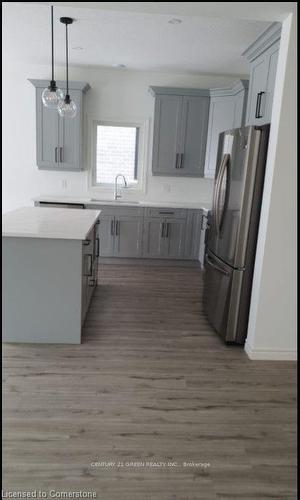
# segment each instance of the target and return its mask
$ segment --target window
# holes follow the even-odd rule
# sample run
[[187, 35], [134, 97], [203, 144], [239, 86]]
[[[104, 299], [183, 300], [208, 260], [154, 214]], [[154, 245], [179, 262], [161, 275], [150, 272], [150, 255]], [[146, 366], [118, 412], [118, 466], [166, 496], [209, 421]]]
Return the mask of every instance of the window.
[[136, 126], [121, 124], [99, 124], [99, 122], [95, 124], [96, 144], [96, 148], [94, 178], [94, 185], [109, 185], [114, 183], [116, 175], [120, 173], [124, 175], [129, 185], [137, 185], [138, 181], [138, 156], [140, 128]]

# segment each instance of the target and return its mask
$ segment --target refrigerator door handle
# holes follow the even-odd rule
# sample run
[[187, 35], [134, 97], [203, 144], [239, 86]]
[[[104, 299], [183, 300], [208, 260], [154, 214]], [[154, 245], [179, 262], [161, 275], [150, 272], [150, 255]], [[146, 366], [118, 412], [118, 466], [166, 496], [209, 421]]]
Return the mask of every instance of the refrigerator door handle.
[[220, 192], [223, 176], [225, 172], [226, 166], [230, 156], [229, 154], [224, 154], [221, 163], [217, 178], [214, 192], [213, 203], [213, 221], [216, 234], [219, 235], [219, 226], [218, 207], [220, 195]]
[[226, 276], [228, 276], [231, 274], [222, 268], [218, 266], [209, 258], [208, 254], [206, 254], [205, 257], [205, 262], [211, 267], [222, 274]]
[[215, 185], [213, 193], [212, 210], [212, 223], [213, 227], [217, 232], [216, 219], [216, 200], [218, 189], [219, 184], [219, 180], [222, 169], [224, 158], [224, 156], [223, 155], [221, 162], [217, 177], [216, 178]]
[[[216, 222], [217, 234], [219, 235], [220, 230], [223, 217], [222, 216], [221, 218], [219, 205], [220, 201], [221, 187], [226, 170], [226, 169], [230, 168], [229, 167], [230, 154], [225, 154], [223, 158], [224, 158], [224, 160], [222, 166], [222, 171], [220, 175], [219, 181], [218, 190], [216, 197]], [[226, 202], [228, 198], [229, 180], [229, 174], [227, 173], [226, 189], [225, 198], [225, 203], [224, 208], [226, 208]]]

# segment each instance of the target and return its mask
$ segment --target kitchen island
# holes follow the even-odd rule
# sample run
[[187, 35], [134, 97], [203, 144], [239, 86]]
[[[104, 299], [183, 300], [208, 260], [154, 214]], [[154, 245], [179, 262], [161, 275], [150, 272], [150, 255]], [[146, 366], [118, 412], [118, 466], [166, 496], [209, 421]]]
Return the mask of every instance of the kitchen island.
[[2, 223], [3, 309], [3, 342], [56, 343], [81, 344], [81, 331], [94, 289], [97, 283], [97, 272], [99, 249], [99, 238], [98, 233], [100, 210], [83, 210], [55, 208], [23, 207], [3, 215]]

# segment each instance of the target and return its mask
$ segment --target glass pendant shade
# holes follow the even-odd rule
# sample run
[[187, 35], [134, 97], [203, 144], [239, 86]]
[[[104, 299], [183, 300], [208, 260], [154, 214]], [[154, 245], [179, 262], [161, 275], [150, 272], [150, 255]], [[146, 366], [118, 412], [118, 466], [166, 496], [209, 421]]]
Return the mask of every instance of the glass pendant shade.
[[45, 107], [52, 109], [57, 109], [57, 108], [59, 101], [63, 100], [64, 98], [64, 94], [62, 90], [58, 88], [49, 86], [50, 87], [45, 88], [42, 93], [42, 101]]
[[65, 117], [72, 118], [76, 116], [77, 108], [77, 107], [74, 101], [70, 99], [70, 96], [66, 95], [65, 99], [60, 100], [58, 104], [58, 112], [61, 117]]

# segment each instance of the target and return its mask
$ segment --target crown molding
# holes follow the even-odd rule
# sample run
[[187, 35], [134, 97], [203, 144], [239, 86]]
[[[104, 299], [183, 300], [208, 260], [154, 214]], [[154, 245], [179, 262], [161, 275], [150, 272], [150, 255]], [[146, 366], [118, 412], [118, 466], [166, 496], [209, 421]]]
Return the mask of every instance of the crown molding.
[[273, 44], [280, 39], [281, 35], [282, 24], [278, 22], [270, 24], [272, 25], [260, 35], [255, 42], [252, 43], [241, 55], [245, 57], [251, 62], [259, 56]]
[[233, 83], [231, 87], [219, 88], [210, 89], [210, 96], [213, 97], [229, 96], [233, 96], [243, 91], [248, 89], [249, 83], [249, 81], [244, 79], [240, 79]]
[[209, 97], [210, 93], [209, 89], [186, 88], [168, 87], [149, 86], [149, 90], [150, 94], [155, 97], [155, 96], [162, 95], [170, 95], [191, 96], [204, 96]]
[[[69, 89], [72, 90], [80, 90], [84, 92], [88, 91], [91, 87], [90, 86], [87, 82], [71, 81], [69, 83]], [[28, 81], [30, 81], [34, 87], [39, 88], [45, 88], [49, 86], [49, 80], [32, 79], [28, 79]], [[57, 87], [63, 90], [66, 90], [66, 81], [56, 80]]]

